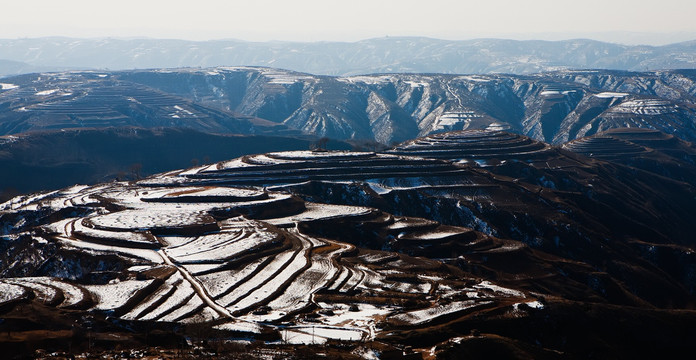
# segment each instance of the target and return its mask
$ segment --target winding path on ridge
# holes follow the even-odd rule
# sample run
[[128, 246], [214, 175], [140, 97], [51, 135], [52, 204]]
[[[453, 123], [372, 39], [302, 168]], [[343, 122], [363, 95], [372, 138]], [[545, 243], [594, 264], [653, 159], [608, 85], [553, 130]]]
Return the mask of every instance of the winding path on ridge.
[[458, 109], [456, 110], [460, 111], [463, 110], [464, 106], [463, 107], [463, 102], [460, 96], [454, 92], [454, 91], [450, 85], [451, 80], [449, 81], [447, 81], [445, 85], [447, 90], [455, 99], [458, 105]]

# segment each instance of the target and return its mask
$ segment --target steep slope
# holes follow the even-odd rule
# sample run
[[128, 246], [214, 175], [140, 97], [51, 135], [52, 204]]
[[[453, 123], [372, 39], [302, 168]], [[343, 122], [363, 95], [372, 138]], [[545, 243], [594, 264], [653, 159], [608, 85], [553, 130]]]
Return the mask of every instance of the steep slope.
[[124, 127], [131, 126], [147, 128], [166, 127], [179, 127], [214, 133], [261, 134], [271, 132], [277, 135], [301, 135], [301, 132], [290, 130], [280, 125], [249, 116], [244, 116], [202, 106], [189, 100], [140, 85], [120, 81], [107, 74], [91, 72], [71, 72], [67, 73], [36, 74], [7, 78], [7, 83], [0, 95], [0, 135], [8, 135], [31, 131], [76, 128], [87, 128]]
[[207, 132], [297, 136], [303, 133], [338, 139], [367, 140], [390, 144], [445, 131], [472, 129], [508, 130], [550, 143], [559, 144], [613, 128], [632, 127], [655, 129], [691, 141], [696, 139], [696, 73], [689, 71], [638, 73], [603, 71], [560, 71], [527, 76], [497, 75], [394, 74], [345, 77], [319, 76], [278, 69], [251, 67], [223, 67], [204, 69], [178, 69], [96, 73], [92, 72], [55, 73], [7, 78], [0, 93], [0, 131], [5, 134], [44, 129], [120, 126], [158, 127], [185, 127]]
[[[111, 128], [94, 128], [70, 129], [24, 133], [16, 135], [0, 136], [0, 166], [5, 170], [0, 173], [0, 198], [8, 199], [7, 195], [17, 191], [23, 193], [44, 190], [52, 190], [76, 184], [92, 184], [116, 179], [131, 180], [157, 173], [204, 163], [214, 162], [249, 154], [290, 150], [304, 150], [312, 147], [317, 140], [309, 137], [300, 138], [256, 135], [235, 135], [211, 134], [183, 128], [146, 128], [125, 127]], [[334, 149], [351, 149], [350, 145], [337, 141], [330, 141], [328, 147]]]
[[621, 127], [637, 127], [655, 129], [689, 140], [696, 140], [696, 114], [694, 96], [694, 73], [687, 71], [648, 73], [634, 73], [603, 71], [582, 72], [568, 71], [544, 73], [528, 76], [496, 75], [475, 75], [469, 76], [401, 74], [337, 77], [318, 76], [268, 68], [236, 68], [198, 69], [165, 72], [118, 72], [120, 78], [177, 94], [214, 107], [260, 117], [311, 133], [336, 138], [372, 139], [387, 144], [443, 131], [470, 129], [488, 129], [509, 130], [551, 143], [562, 143], [609, 129]]
[[[371, 206], [396, 214], [429, 218], [450, 225], [470, 227], [489, 234], [521, 241], [534, 248], [566, 258], [589, 263], [633, 289], [628, 291], [660, 307], [680, 297], [686, 304], [696, 286], [690, 278], [693, 240], [689, 223], [696, 204], [693, 200], [696, 190], [688, 184], [634, 168], [590, 159], [514, 134], [491, 131], [466, 131], [440, 134], [407, 142], [387, 154], [292, 152], [251, 156], [183, 172], [174, 177], [148, 179], [144, 183], [154, 186], [171, 185], [263, 185], [292, 192], [309, 200], [338, 204]], [[647, 284], [645, 276], [670, 280]], [[659, 275], [646, 275], [656, 271]], [[647, 255], [659, 252], [659, 256]]]
[[[2, 317], [0, 341], [10, 354], [26, 355], [33, 345], [52, 350], [97, 348], [107, 356], [115, 345], [178, 347], [183, 336], [197, 343], [198, 352], [213, 349], [215, 338], [250, 337], [289, 356], [303, 357], [297, 344], [327, 344], [321, 350], [343, 355], [369, 349], [396, 356], [472, 354], [489, 349], [515, 357], [659, 356], [693, 348], [694, 310], [694, 246], [691, 228], [695, 191], [691, 185], [627, 166], [584, 157], [518, 135], [497, 131], [467, 131], [438, 134], [405, 143], [388, 152], [296, 151], [255, 155], [157, 175], [135, 182], [114, 182], [17, 197], [0, 205], [0, 313]], [[626, 133], [637, 141], [661, 143], [667, 136]], [[224, 347], [209, 356], [225, 356]]]
[[686, 142], [675, 137], [653, 130], [634, 128], [626, 128], [624, 129], [613, 129], [589, 137], [578, 139], [563, 145], [563, 148], [587, 156], [623, 164], [658, 174], [673, 179], [696, 185], [696, 149], [692, 143]]

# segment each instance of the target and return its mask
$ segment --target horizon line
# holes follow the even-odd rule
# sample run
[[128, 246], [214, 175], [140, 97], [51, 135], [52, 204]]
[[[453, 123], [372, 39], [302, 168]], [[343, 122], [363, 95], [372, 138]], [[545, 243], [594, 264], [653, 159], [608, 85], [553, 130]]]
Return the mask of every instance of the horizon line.
[[[204, 39], [192, 39], [172, 37], [132, 36], [109, 36], [111, 35], [89, 37], [56, 35], [38, 36], [0, 37], [0, 41], [56, 39], [93, 40], [116, 40], [125, 41], [142, 40], [165, 41], [176, 41], [200, 43], [226, 41], [248, 43], [286, 43], [309, 44], [338, 43], [353, 44], [368, 41], [391, 39], [423, 39], [447, 42], [465, 42], [485, 40], [501, 40], [519, 42], [557, 42], [580, 41], [590, 41], [627, 46], [645, 46], [658, 47], [696, 41], [696, 32], [669, 32], [665, 33], [655, 32], [641, 32], [613, 31], [611, 32], [581, 33], [535, 33], [541, 37], [536, 38], [524, 36], [529, 34], [519, 34], [523, 38], [515, 38], [511, 36], [486, 36], [463, 38], [448, 38], [423, 35], [388, 35], [363, 38], [356, 40], [249, 40], [240, 38], [228, 37]], [[641, 43], [637, 41], [612, 41], [590, 36], [591, 34], [607, 36], [613, 34], [623, 34], [659, 36], [666, 36], [680, 34], [690, 36], [687, 38], [668, 42], [663, 41], [658, 44], [649, 42]], [[559, 36], [559, 39], [543, 38], [545, 36]], [[578, 36], [571, 36], [563, 37], [562, 34], [573, 34]]]

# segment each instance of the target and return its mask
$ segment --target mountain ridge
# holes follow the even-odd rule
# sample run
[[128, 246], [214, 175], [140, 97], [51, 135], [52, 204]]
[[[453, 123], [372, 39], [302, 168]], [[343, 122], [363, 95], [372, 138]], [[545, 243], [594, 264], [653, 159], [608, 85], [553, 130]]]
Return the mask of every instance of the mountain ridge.
[[[173, 128], [144, 128], [128, 127], [122, 128], [111, 127], [107, 128], [91, 128], [65, 129], [57, 131], [40, 131], [0, 137], [0, 165], [5, 169], [0, 176], [0, 199], [5, 199], [13, 193], [22, 193], [66, 187], [76, 183], [87, 184], [117, 180], [133, 180], [156, 173], [167, 171], [196, 164], [208, 163], [252, 153], [288, 150], [305, 150], [315, 145], [318, 139], [310, 137], [288, 137], [263, 135], [211, 134], [191, 129]], [[331, 141], [325, 147], [332, 149], [350, 149], [351, 145], [338, 141]]]
[[0, 134], [12, 134], [35, 129], [120, 126], [125, 125], [148, 127], [168, 126], [192, 128], [209, 132], [262, 134], [288, 136], [307, 134], [344, 140], [374, 141], [391, 144], [439, 132], [468, 129], [510, 130], [549, 143], [559, 144], [613, 128], [634, 127], [656, 129], [689, 141], [696, 141], [696, 70], [637, 72], [597, 70], [558, 71], [525, 75], [389, 74], [340, 77], [317, 75], [273, 68], [245, 67], [186, 68], [121, 71], [91, 71], [31, 74], [5, 78], [0, 95]]
[[58, 68], [109, 69], [115, 70], [141, 68], [233, 66], [237, 65], [270, 66], [317, 74], [346, 76], [380, 72], [397, 73], [401, 72], [422, 73], [511, 73], [522, 74], [559, 69], [584, 69], [593, 68], [631, 70], [653, 70], [695, 67], [693, 41], [659, 46], [617, 44], [585, 39], [552, 41], [548, 40], [514, 40], [498, 39], [446, 40], [417, 37], [388, 37], [349, 42], [256, 42], [237, 40], [194, 41], [171, 39], [86, 39], [62, 38], [0, 39], [0, 49], [5, 59], [29, 63], [35, 66]]
[[121, 73], [122, 78], [226, 109], [254, 115], [314, 134], [336, 138], [367, 138], [388, 144], [447, 130], [498, 128], [510, 130], [542, 141], [559, 144], [580, 137], [617, 127], [648, 127], [675, 134], [686, 140], [696, 140], [696, 115], [694, 104], [696, 71], [689, 70], [637, 73], [621, 71], [559, 71], [526, 75], [387, 74], [340, 77], [323, 76], [269, 68], [242, 67], [223, 67], [205, 70], [189, 69], [167, 72], [135, 71]]

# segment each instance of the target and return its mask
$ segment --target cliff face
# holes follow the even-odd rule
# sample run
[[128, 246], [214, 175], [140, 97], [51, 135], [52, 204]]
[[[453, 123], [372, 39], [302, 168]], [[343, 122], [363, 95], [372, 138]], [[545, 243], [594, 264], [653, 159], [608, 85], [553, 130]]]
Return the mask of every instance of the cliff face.
[[369, 139], [388, 144], [443, 131], [470, 129], [510, 130], [543, 141], [558, 144], [606, 130], [621, 127], [637, 127], [655, 129], [689, 140], [696, 140], [694, 102], [696, 90], [694, 71], [635, 73], [604, 71], [566, 71], [545, 73], [527, 76], [501, 75], [470, 76], [399, 74], [340, 77], [317, 76], [266, 68], [219, 68], [205, 71], [185, 70], [170, 72], [129, 72], [117, 74], [122, 79], [140, 83], [219, 108], [283, 123], [289, 127], [322, 136], [343, 139]]
[[691, 141], [696, 140], [696, 71], [633, 73], [610, 71], [561, 71], [526, 76], [506, 75], [434, 75], [398, 74], [345, 77], [318, 76], [271, 68], [227, 67], [222, 68], [132, 71], [103, 73], [81, 72], [27, 75], [5, 79], [0, 95], [0, 134], [13, 134], [26, 131], [89, 127], [129, 126], [150, 127], [181, 127], [216, 133], [259, 134], [290, 136], [305, 134], [338, 139], [370, 140], [389, 144], [444, 131], [472, 129], [508, 130], [550, 143], [559, 144], [613, 128], [632, 127], [655, 129]]

